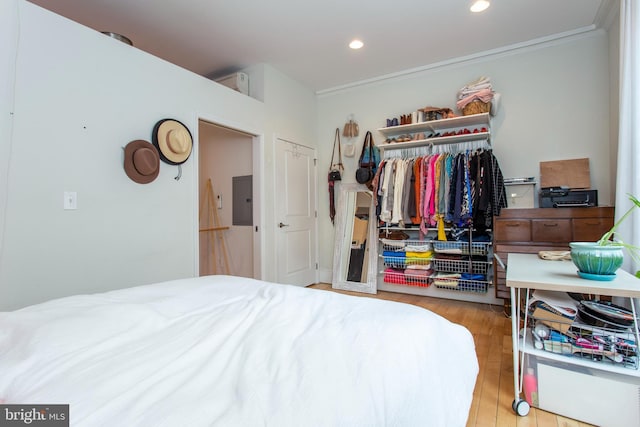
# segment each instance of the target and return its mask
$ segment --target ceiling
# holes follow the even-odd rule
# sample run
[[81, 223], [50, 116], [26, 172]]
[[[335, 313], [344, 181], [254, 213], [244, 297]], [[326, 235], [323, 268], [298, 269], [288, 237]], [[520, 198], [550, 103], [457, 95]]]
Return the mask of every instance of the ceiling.
[[[100, 0], [29, 0], [34, 3], [93, 29], [121, 34], [132, 40], [135, 47], [204, 76], [215, 77], [260, 63], [267, 63], [317, 92], [417, 69], [421, 69], [459, 59], [583, 32], [601, 27], [612, 10], [618, 7], [618, 0], [492, 0], [490, 9], [478, 14], [469, 12], [470, 0], [404, 0], [400, 1], [360, 0]], [[356, 52], [348, 48], [348, 42], [357, 37], [364, 41], [364, 47]]]

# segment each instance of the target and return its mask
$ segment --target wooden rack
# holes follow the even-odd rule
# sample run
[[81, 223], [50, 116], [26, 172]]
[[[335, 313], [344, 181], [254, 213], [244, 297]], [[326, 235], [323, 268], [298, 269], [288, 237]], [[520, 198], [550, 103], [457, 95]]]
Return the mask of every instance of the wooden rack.
[[213, 270], [213, 274], [217, 274], [218, 264], [216, 257], [216, 243], [219, 243], [223, 256], [223, 274], [231, 274], [229, 264], [229, 257], [224, 234], [224, 231], [229, 229], [229, 227], [220, 225], [220, 221], [216, 207], [214, 203], [215, 198], [213, 192], [211, 179], [209, 178], [206, 183], [205, 196], [201, 204], [199, 215], [201, 228], [203, 224], [203, 210], [207, 209], [207, 226], [198, 231], [202, 233], [207, 233], [211, 241], [211, 253]]

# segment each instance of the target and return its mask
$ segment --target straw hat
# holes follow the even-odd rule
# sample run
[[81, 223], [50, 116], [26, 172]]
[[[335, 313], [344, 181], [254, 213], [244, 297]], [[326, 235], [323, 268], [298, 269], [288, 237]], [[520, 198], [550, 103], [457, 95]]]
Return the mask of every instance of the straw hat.
[[128, 177], [137, 183], [144, 184], [149, 183], [155, 180], [159, 173], [159, 154], [156, 148], [152, 144], [147, 141], [141, 140], [134, 140], [126, 145], [124, 149], [124, 169]]
[[185, 125], [176, 120], [170, 119], [163, 119], [156, 123], [153, 130], [152, 137], [153, 143], [157, 148], [160, 154], [160, 158], [166, 163], [174, 165], [179, 165], [185, 162], [191, 154], [193, 142], [191, 134]]

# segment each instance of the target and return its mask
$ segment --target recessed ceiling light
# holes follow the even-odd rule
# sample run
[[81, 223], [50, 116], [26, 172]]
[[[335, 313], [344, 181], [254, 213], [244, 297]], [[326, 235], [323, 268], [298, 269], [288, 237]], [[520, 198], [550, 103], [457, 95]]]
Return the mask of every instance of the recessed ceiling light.
[[490, 2], [487, 0], [477, 0], [471, 5], [470, 10], [470, 11], [475, 12], [481, 12], [485, 10], [490, 6]]
[[362, 48], [364, 44], [363, 43], [363, 42], [357, 39], [351, 41], [349, 45], [350, 48], [356, 50]]

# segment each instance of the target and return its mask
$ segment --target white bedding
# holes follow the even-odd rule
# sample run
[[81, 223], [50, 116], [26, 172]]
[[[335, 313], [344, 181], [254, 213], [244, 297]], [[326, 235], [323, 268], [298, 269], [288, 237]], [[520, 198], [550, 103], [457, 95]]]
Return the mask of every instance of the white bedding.
[[0, 314], [0, 400], [6, 403], [41, 404], [70, 404], [71, 426], [274, 426], [278, 427], [333, 426], [465, 426], [478, 369], [473, 339], [468, 330], [422, 308], [411, 305], [227, 276], [209, 276], [194, 279], [180, 280], [98, 294], [74, 296]]

